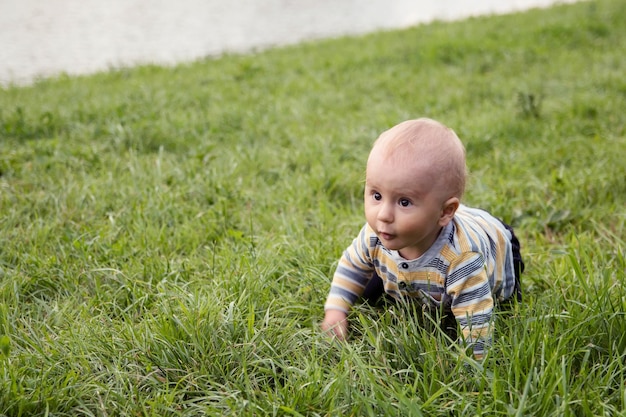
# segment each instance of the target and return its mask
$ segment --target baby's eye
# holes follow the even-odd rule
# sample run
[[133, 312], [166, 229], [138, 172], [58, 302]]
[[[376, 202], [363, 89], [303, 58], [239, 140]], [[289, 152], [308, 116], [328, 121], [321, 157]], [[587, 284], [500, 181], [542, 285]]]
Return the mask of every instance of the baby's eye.
[[375, 200], [380, 201], [382, 199], [382, 195], [378, 192], [373, 192], [373, 194], [372, 195]]
[[409, 207], [411, 204], [410, 200], [406, 199], [401, 199], [400, 198], [399, 203], [402, 207]]

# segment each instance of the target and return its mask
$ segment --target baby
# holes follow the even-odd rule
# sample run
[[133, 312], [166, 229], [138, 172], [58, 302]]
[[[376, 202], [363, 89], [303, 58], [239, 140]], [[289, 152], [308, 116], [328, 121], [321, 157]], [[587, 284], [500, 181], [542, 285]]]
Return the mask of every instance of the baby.
[[410, 299], [454, 317], [460, 328], [459, 342], [471, 347], [475, 359], [482, 359], [485, 347], [490, 343], [493, 331], [492, 316], [495, 304], [521, 298], [520, 275], [524, 267], [519, 250], [519, 243], [511, 228], [484, 211], [464, 206], [461, 202], [466, 180], [465, 148], [454, 131], [434, 120], [423, 118], [403, 122], [381, 134], [374, 144], [367, 161], [364, 201], [366, 223], [352, 243], [344, 252], [337, 267], [326, 303], [322, 328], [341, 339], [346, 337], [348, 330], [347, 318], [350, 308], [359, 298], [372, 303], [385, 293], [393, 299]]

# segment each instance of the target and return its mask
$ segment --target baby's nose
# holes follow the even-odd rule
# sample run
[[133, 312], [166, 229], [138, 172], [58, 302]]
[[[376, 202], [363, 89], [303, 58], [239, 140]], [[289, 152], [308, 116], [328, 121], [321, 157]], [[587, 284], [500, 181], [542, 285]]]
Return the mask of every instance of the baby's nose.
[[378, 212], [378, 217], [377, 215], [378, 220], [385, 222], [389, 222], [393, 221], [393, 206], [392, 208], [390, 204], [382, 204]]

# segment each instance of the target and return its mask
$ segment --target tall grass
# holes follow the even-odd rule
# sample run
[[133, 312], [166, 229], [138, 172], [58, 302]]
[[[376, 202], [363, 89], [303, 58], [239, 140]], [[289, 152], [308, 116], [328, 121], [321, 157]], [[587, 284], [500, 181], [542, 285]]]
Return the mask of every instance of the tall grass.
[[[248, 55], [227, 56], [168, 68], [147, 66], [87, 76], [41, 80], [30, 87], [5, 87], [0, 97], [0, 415], [166, 416], [171, 415], [626, 415], [626, 292], [625, 288], [626, 118], [626, 7], [620, 0], [598, 0], [505, 16], [475, 18], [455, 23], [434, 23], [404, 30], [309, 43]], [[371, 144], [380, 132], [403, 119], [430, 116], [453, 127], [466, 144], [471, 174], [466, 203], [488, 209], [517, 228], [528, 268], [523, 278], [525, 302], [497, 320], [497, 339], [484, 362], [477, 363], [449, 343], [445, 335], [411, 306], [378, 309], [359, 305], [350, 317], [354, 336], [346, 343], [330, 343], [316, 328], [336, 261], [362, 224], [361, 191], [365, 159]]]

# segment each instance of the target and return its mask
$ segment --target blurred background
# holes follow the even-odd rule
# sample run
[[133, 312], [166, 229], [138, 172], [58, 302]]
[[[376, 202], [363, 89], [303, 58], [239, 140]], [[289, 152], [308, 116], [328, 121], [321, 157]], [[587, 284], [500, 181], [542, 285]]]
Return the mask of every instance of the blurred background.
[[[319, 38], [362, 33], [378, 30], [401, 28], [434, 20], [452, 20], [480, 14], [505, 13], [533, 7], [545, 7], [558, 2], [554, 0], [306, 0], [50, 0], [0, 0], [0, 85], [27, 84], [37, 78], [65, 73], [70, 75], [83, 74], [136, 64], [151, 63], [167, 65], [227, 52], [243, 52]], [[558, 3], [575, 1], [562, 0]]]

